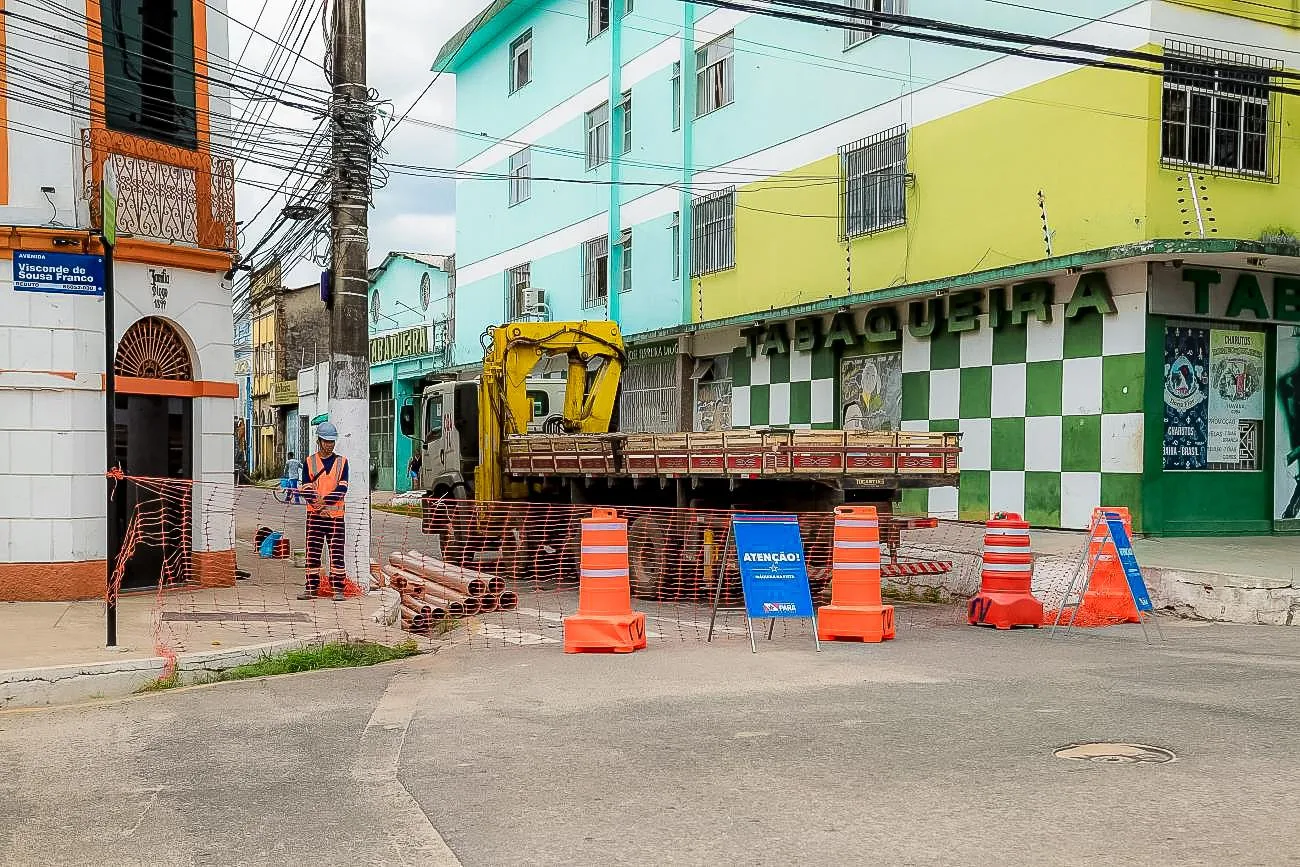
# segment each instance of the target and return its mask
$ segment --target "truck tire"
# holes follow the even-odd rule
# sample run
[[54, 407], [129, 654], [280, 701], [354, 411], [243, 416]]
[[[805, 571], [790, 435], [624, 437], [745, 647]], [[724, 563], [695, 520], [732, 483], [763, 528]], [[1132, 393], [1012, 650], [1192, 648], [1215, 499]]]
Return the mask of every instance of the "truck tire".
[[659, 601], [663, 599], [668, 571], [668, 533], [662, 522], [648, 516], [642, 516], [635, 519], [629, 527], [629, 560], [632, 592], [636, 597]]

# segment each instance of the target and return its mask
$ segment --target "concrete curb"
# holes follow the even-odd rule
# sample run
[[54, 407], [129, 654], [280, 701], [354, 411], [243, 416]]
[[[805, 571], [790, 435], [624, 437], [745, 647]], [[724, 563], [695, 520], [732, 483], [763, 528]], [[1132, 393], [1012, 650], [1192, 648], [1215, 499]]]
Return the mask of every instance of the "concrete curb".
[[[0, 710], [48, 706], [130, 695], [163, 674], [167, 662], [162, 656], [87, 664], [78, 664], [0, 671]], [[287, 639], [214, 651], [178, 655], [177, 669], [182, 683], [191, 683], [203, 676], [259, 660], [264, 656], [289, 650], [348, 640], [346, 630], [335, 629], [299, 638]]]
[[1143, 567], [1143, 573], [1154, 602], [1158, 607], [1171, 609], [1181, 617], [1220, 622], [1281, 626], [1300, 625], [1300, 589], [1285, 579], [1231, 575], [1161, 567]]

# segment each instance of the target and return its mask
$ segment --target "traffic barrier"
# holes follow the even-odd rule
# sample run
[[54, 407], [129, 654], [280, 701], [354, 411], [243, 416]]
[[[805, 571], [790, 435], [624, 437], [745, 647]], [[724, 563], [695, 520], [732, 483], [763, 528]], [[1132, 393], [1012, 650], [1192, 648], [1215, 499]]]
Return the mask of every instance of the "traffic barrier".
[[631, 610], [630, 572], [628, 550], [628, 523], [613, 510], [598, 508], [581, 522], [580, 576], [578, 612], [564, 620], [564, 653], [597, 652], [627, 653], [646, 647], [645, 615]]
[[1028, 523], [1015, 513], [999, 513], [987, 522], [984, 539], [980, 591], [968, 604], [967, 619], [969, 624], [1007, 629], [1019, 626], [1038, 627], [1045, 621], [1042, 603], [1032, 594], [1033, 556]]
[[1142, 623], [1135, 603], [1113, 542], [1105, 528], [1104, 513], [1119, 513], [1130, 538], [1132, 538], [1132, 523], [1129, 509], [1122, 507], [1099, 507], [1094, 510], [1090, 524], [1088, 563], [1092, 564], [1092, 573], [1081, 604], [1072, 622], [1075, 627], [1105, 626], [1126, 623]]
[[831, 602], [819, 608], [817, 622], [818, 638], [822, 640], [851, 640], [876, 643], [895, 638], [894, 606], [882, 605], [879, 520], [876, 507], [842, 506], [835, 509], [832, 560]]

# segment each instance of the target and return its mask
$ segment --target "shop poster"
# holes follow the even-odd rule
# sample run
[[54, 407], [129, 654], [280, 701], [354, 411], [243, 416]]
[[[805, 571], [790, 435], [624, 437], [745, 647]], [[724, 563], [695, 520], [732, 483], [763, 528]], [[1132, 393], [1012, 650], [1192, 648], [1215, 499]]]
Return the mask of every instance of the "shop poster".
[[1211, 330], [1209, 348], [1209, 381], [1207, 462], [1211, 464], [1258, 464], [1256, 460], [1264, 412], [1264, 368], [1265, 336], [1263, 332]]
[[1165, 470], [1205, 469], [1207, 463], [1209, 431], [1208, 396], [1210, 333], [1208, 329], [1185, 327], [1170, 327], [1165, 333], [1164, 370], [1165, 390], [1163, 464]]
[[844, 430], [885, 431], [896, 431], [900, 429], [902, 416], [902, 353], [888, 353], [876, 355], [843, 358], [841, 362], [842, 425]]
[[1274, 449], [1275, 518], [1282, 520], [1300, 519], [1300, 327], [1279, 327], [1277, 333], [1277, 370]]

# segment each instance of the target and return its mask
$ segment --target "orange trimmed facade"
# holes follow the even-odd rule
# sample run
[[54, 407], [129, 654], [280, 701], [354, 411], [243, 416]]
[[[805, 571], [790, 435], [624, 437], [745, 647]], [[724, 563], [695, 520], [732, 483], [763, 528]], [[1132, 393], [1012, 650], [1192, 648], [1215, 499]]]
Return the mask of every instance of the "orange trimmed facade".
[[[22, 20], [0, 14], [0, 260], [13, 260], [16, 251], [101, 256], [101, 189], [105, 165], [111, 160], [119, 178], [118, 241], [114, 249], [115, 468], [130, 476], [192, 480], [198, 485], [233, 485], [237, 387], [233, 370], [230, 280], [236, 245], [233, 162], [212, 156], [211, 108], [229, 104], [218, 85], [207, 80], [209, 45], [218, 56], [228, 54], [225, 0], [173, 0], [176, 21], [192, 18], [194, 32], [169, 35], [167, 44], [121, 36], [135, 25], [145, 34], [154, 9], [126, 5], [118, 22], [105, 18], [101, 0], [84, 0], [85, 19], [36, 4], [24, 6]], [[126, 481], [115, 504], [106, 511], [104, 298], [100, 295], [17, 288], [9, 264], [0, 262], [0, 483], [10, 494], [0, 504], [0, 601], [58, 601], [105, 598], [109, 522], [120, 535], [131, 522], [131, 509], [152, 508], [160, 499]], [[235, 579], [233, 514], [212, 511], [211, 499], [195, 495], [158, 512], [141, 547], [166, 547], [172, 569], [176, 544], [185, 545], [189, 581], [203, 587], [233, 586]], [[9, 76], [37, 76], [36, 60], [51, 52], [40, 36], [43, 29], [73, 30], [83, 24], [86, 51], [66, 55], [83, 64], [81, 99], [65, 100], [69, 117], [55, 123], [9, 93]], [[157, 68], [171, 68], [192, 46], [194, 76], [176, 74], [170, 106], [142, 87], [134, 102], [105, 102], [138, 83], [122, 80], [122, 51], [132, 51]], [[124, 592], [158, 585], [162, 571], [147, 554], [127, 561]], [[65, 130], [61, 138], [34, 134], [39, 128]]]

